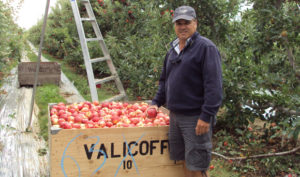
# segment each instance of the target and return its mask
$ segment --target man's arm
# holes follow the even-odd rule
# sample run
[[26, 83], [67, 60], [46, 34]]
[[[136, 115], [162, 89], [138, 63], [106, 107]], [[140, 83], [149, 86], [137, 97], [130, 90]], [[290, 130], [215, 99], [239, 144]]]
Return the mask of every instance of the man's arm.
[[161, 105], [165, 104], [166, 96], [165, 89], [166, 73], [166, 66], [168, 54], [167, 54], [165, 58], [163, 67], [160, 77], [159, 82], [159, 86], [156, 94], [153, 100], [152, 101], [152, 105], [156, 105], [158, 107], [163, 106]]
[[200, 119], [204, 121], [209, 123], [212, 119], [217, 113], [220, 106], [221, 106], [223, 94], [222, 87], [222, 77], [221, 58], [219, 52], [217, 48], [213, 46], [211, 46], [206, 48], [206, 52], [205, 59], [203, 67], [203, 71], [204, 89], [204, 103], [201, 108], [202, 110], [200, 115]]
[[204, 90], [204, 104], [202, 105], [202, 109], [199, 120], [198, 121], [195, 129], [196, 133], [196, 135], [200, 135], [208, 132], [210, 127], [210, 122], [213, 121], [213, 120], [217, 113], [220, 106], [221, 106], [223, 94], [222, 87], [222, 77], [221, 58], [219, 52], [216, 47], [211, 46], [206, 48], [206, 54], [203, 68]]

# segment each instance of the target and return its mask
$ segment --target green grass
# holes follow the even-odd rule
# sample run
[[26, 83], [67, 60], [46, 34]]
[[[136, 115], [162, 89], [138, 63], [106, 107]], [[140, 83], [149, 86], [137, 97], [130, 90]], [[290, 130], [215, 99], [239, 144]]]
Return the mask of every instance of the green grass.
[[214, 166], [214, 168], [213, 169], [209, 169], [209, 173], [210, 177], [238, 177], [242, 175], [238, 174], [240, 173], [234, 172], [230, 169], [230, 164], [227, 163], [222, 160], [220, 160], [216, 158], [214, 160], [214, 157], [210, 164]]
[[64, 102], [66, 103], [65, 99], [59, 94], [59, 89], [56, 85], [50, 84], [52, 85], [45, 85], [37, 87], [36, 92], [35, 99], [40, 111], [38, 116], [39, 120], [40, 129], [41, 129], [40, 135], [47, 141], [48, 139], [48, 104], [51, 103], [55, 103]]

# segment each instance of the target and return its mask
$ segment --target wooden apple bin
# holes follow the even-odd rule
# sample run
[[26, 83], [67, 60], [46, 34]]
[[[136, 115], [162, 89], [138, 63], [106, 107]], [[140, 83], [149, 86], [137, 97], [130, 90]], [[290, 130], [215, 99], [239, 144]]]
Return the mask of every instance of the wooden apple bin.
[[82, 129], [55, 129], [51, 127], [50, 114], [50, 109], [53, 104], [49, 104], [49, 125], [50, 171], [50, 177], [85, 177], [91, 176], [104, 177], [180, 177], [184, 176], [182, 163], [176, 163], [169, 159], [168, 140], [168, 127], [142, 127], [120, 128], [104, 128]]

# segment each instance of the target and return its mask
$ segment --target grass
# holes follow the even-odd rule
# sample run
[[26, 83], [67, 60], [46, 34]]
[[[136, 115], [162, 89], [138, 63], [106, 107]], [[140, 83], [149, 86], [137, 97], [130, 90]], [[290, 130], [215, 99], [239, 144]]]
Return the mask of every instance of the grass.
[[40, 111], [38, 116], [39, 118], [40, 132], [40, 134], [47, 142], [48, 138], [48, 104], [50, 103], [54, 103], [65, 102], [64, 98], [59, 94], [59, 89], [56, 85], [50, 84], [52, 85], [45, 85], [37, 87], [35, 99]]
[[214, 159], [214, 157], [210, 164], [214, 166], [214, 168], [213, 169], [209, 169], [209, 173], [210, 177], [239, 177], [240, 175], [239, 173], [235, 172], [234, 172], [230, 169], [230, 165], [225, 163], [224, 161], [218, 159]]

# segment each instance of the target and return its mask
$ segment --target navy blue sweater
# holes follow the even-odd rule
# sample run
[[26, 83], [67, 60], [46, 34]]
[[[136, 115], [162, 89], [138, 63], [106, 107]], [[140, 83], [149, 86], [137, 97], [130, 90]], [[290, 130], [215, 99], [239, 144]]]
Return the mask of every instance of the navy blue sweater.
[[159, 106], [166, 104], [166, 107], [173, 112], [186, 115], [198, 115], [201, 120], [208, 122], [210, 122], [211, 118], [215, 116], [222, 102], [222, 81], [221, 58], [217, 47], [208, 39], [202, 36], [197, 32], [195, 32], [179, 55], [177, 53], [173, 47], [170, 49], [165, 58], [163, 69], [160, 77], [158, 90], [152, 102], [152, 104]]

